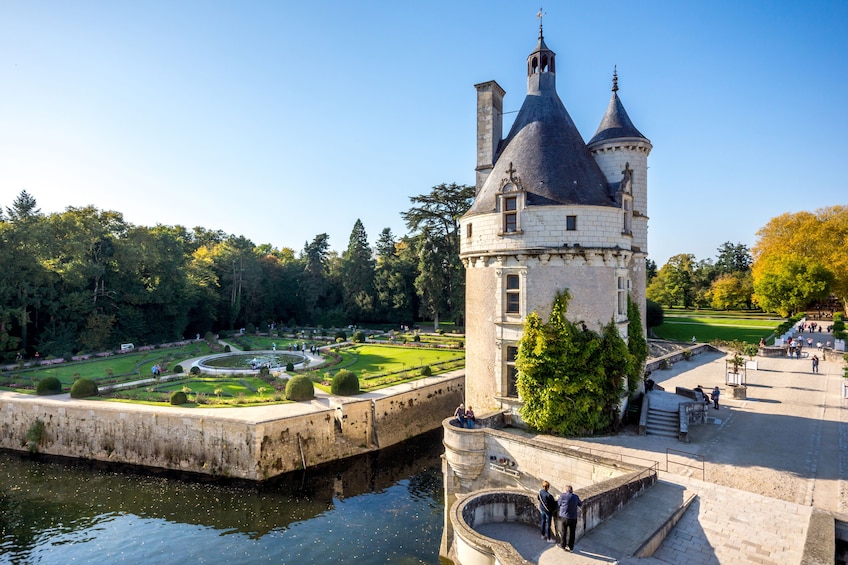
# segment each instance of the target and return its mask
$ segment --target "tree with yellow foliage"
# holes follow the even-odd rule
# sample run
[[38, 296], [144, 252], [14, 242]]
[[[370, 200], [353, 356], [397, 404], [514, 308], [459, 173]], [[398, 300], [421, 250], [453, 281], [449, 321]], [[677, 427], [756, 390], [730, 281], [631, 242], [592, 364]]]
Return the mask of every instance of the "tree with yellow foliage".
[[758, 240], [753, 249], [754, 301], [765, 310], [775, 311], [784, 315], [800, 310], [815, 301], [833, 294], [842, 302], [844, 309], [848, 303], [848, 255], [845, 251], [848, 246], [848, 206], [833, 206], [810, 212], [786, 213], [771, 220], [757, 232]]

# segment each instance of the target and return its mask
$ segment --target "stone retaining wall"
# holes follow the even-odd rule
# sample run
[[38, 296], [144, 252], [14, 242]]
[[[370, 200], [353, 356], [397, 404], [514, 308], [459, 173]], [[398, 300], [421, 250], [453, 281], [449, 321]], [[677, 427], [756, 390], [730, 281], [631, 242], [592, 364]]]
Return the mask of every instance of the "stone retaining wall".
[[250, 408], [245, 408], [245, 420], [216, 417], [213, 409], [190, 410], [97, 401], [66, 400], [32, 396], [8, 396], [0, 399], [0, 449], [28, 450], [28, 433], [33, 434], [41, 421], [44, 428], [35, 442], [36, 451], [53, 455], [106, 461], [254, 480], [262, 480], [290, 471], [348, 457], [389, 446], [439, 427], [445, 414], [450, 414], [462, 400], [464, 392], [464, 374], [389, 396], [375, 399], [334, 398], [328, 407], [318, 407], [305, 414], [285, 416], [285, 405], [280, 406], [281, 418], [260, 422], [248, 420]]

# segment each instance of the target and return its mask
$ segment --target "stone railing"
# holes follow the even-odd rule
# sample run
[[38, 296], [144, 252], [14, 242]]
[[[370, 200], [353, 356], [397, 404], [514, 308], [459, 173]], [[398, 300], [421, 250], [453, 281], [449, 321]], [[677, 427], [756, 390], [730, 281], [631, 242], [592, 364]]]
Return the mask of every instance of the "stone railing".
[[[513, 489], [484, 489], [459, 497], [450, 510], [454, 531], [453, 549], [458, 565], [523, 565], [528, 563], [509, 542], [488, 537], [476, 531], [483, 525], [493, 523], [521, 523], [537, 528], [540, 521], [540, 514], [535, 492]], [[643, 492], [657, 481], [657, 468], [653, 467], [618, 477], [581, 489], [580, 493], [583, 503], [576, 531], [576, 538], [580, 538], [619, 511], [623, 506]]]

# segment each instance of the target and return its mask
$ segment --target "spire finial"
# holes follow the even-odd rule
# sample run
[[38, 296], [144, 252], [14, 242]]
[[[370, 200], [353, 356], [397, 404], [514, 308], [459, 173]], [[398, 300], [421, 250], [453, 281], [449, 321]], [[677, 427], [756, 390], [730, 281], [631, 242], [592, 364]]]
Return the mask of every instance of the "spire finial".
[[617, 69], [617, 65], [614, 65], [613, 81], [612, 92], [616, 92], [619, 90], [618, 83]]
[[541, 5], [540, 4], [540, 8], [536, 16], [539, 20], [540, 25], [539, 38], [541, 41], [543, 38], [543, 17], [545, 14]]

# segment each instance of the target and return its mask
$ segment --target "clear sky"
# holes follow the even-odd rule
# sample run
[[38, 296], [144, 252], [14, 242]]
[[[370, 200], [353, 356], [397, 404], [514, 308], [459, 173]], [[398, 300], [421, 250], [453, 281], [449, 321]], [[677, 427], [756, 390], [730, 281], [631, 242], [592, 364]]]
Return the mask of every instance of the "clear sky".
[[[201, 226], [300, 251], [316, 234], [328, 232], [332, 249], [344, 251], [356, 218], [362, 219], [372, 244], [385, 226], [399, 236], [407, 232], [399, 213], [410, 206], [409, 198], [442, 183], [474, 184], [476, 83], [495, 79], [506, 89], [505, 112], [518, 110], [526, 92], [525, 63], [538, 38], [538, 2], [507, 0], [400, 2], [376, 1], [214, 1], [0, 0], [0, 205], [7, 207], [22, 189], [29, 191], [45, 213], [89, 205], [120, 212], [131, 224]], [[728, 0], [705, 2], [599, 0], [591, 2], [546, 2], [544, 21], [546, 44], [557, 53], [557, 91], [585, 139], [592, 137], [609, 102], [613, 66], [617, 64], [621, 98], [633, 122], [655, 146], [649, 160], [649, 254], [660, 266], [677, 253], [693, 253], [697, 259], [713, 258], [723, 241], [753, 245], [756, 231], [776, 215], [848, 202], [848, 1], [779, 2]]]

